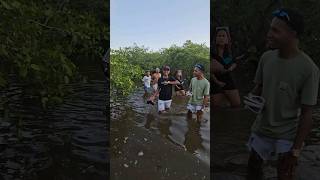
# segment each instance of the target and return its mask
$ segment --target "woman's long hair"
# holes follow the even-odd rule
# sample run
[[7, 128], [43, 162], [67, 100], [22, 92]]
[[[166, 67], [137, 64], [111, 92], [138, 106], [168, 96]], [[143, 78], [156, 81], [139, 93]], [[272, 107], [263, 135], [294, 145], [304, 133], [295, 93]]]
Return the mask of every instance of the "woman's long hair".
[[177, 78], [178, 73], [181, 72], [180, 80], [181, 79], [182, 81], [182, 70], [176, 70], [174, 74], [174, 78]]
[[232, 58], [232, 43], [230, 34], [229, 29], [228, 27], [218, 27], [216, 28], [215, 41], [215, 45], [214, 54], [218, 55], [218, 47], [216, 41], [217, 36], [218, 32], [223, 31], [225, 31], [227, 35], [228, 43], [229, 44], [226, 44], [224, 48], [223, 57], [228, 57], [228, 56]]

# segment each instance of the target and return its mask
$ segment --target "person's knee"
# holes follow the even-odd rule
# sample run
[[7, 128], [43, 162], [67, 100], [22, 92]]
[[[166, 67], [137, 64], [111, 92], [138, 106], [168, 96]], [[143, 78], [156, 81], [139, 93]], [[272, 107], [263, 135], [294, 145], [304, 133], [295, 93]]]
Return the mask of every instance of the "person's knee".
[[203, 111], [201, 110], [197, 110], [197, 115], [201, 116], [203, 113]]

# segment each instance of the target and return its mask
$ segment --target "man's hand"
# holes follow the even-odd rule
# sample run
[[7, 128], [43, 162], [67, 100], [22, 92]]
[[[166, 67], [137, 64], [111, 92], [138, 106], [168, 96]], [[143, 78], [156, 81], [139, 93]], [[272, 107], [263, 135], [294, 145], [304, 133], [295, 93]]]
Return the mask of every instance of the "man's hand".
[[296, 170], [297, 164], [297, 157], [293, 156], [291, 152], [287, 152], [280, 156], [279, 160], [278, 171], [279, 172], [278, 177], [280, 179], [292, 179], [294, 176]]
[[165, 85], [167, 85], [171, 82], [167, 81], [164, 81], [163, 84]]

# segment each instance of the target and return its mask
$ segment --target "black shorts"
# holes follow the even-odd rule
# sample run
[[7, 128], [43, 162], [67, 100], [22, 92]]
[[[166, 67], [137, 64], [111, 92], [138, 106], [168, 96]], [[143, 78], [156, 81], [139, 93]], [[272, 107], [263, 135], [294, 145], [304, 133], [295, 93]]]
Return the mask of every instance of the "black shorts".
[[224, 93], [225, 90], [235, 90], [236, 88], [235, 84], [230, 74], [226, 74], [228, 75], [221, 76], [220, 78], [217, 77], [218, 80], [223, 82], [226, 83], [224, 87], [220, 87], [218, 84], [214, 83], [213, 84], [212, 93], [210, 94], [216, 95], [214, 94]]

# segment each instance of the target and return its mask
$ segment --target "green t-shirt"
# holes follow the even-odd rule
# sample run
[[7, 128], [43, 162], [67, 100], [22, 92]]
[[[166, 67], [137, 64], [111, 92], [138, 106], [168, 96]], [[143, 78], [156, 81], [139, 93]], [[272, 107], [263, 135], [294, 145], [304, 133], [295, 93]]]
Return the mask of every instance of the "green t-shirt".
[[191, 98], [190, 98], [188, 103], [194, 105], [203, 105], [203, 102], [204, 96], [209, 96], [210, 86], [209, 81], [205, 78], [204, 78], [201, 80], [199, 80], [195, 77], [191, 79], [190, 87], [192, 92], [192, 94]]
[[262, 56], [259, 63], [254, 82], [262, 85], [262, 97], [264, 97], [266, 101], [264, 110], [257, 117], [255, 122], [252, 127], [252, 131], [259, 134], [278, 139], [294, 140], [297, 130], [298, 121], [300, 117], [301, 109], [301, 105], [315, 105], [317, 102], [319, 79], [319, 68], [317, 67], [309, 56], [302, 52], [293, 58], [289, 59], [284, 59], [279, 57], [278, 50], [265, 52]]

